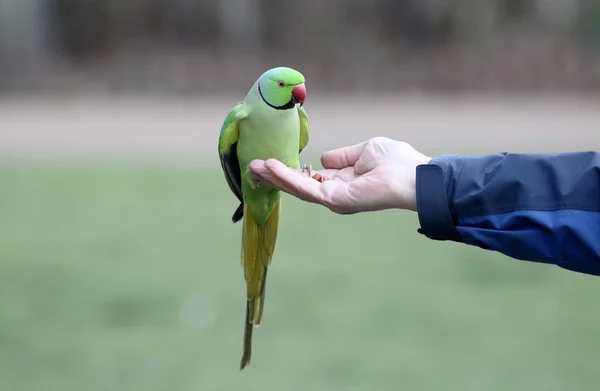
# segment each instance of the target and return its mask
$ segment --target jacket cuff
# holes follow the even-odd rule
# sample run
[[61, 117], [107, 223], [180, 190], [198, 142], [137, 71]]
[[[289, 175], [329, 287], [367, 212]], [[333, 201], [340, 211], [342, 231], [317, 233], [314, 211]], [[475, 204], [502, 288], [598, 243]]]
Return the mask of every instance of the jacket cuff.
[[418, 216], [421, 227], [418, 232], [434, 240], [449, 240], [462, 242], [462, 239], [456, 227], [450, 211], [449, 199], [447, 191], [447, 185], [450, 173], [448, 169], [452, 161], [458, 158], [457, 156], [447, 155], [443, 155], [430, 161], [429, 164], [416, 166], [416, 190], [417, 208]]

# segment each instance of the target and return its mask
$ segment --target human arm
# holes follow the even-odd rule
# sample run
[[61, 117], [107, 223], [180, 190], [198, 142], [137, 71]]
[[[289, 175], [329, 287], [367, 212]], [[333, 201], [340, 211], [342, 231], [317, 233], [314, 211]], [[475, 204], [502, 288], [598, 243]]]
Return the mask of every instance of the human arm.
[[516, 154], [504, 153], [478, 157], [440, 156], [425, 165], [416, 167], [416, 182], [417, 206], [421, 228], [419, 232], [434, 240], [450, 240], [497, 251], [516, 259], [555, 264], [568, 270], [600, 276], [600, 154], [596, 152], [580, 152], [557, 154]]
[[497, 251], [517, 259], [554, 264], [570, 270], [600, 276], [600, 155], [595, 152], [560, 154], [499, 154], [477, 157], [440, 156], [432, 160], [405, 143], [379, 137], [360, 144], [324, 153], [322, 157], [323, 170], [318, 173], [332, 179], [323, 183], [310, 179], [274, 160], [251, 162], [250, 170], [260, 180], [306, 201], [321, 204], [338, 213], [349, 214], [367, 211], [396, 208], [417, 211], [421, 226], [419, 232], [434, 240], [450, 240]]

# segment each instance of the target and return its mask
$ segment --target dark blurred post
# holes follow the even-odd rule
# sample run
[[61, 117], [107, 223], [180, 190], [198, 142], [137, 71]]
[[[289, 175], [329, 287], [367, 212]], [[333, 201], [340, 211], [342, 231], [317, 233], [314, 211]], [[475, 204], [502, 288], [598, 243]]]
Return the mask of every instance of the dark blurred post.
[[[254, 0], [218, 0], [216, 12], [219, 30], [217, 57], [220, 65], [215, 76], [217, 80], [225, 75], [231, 85], [247, 85], [248, 81], [244, 74], [250, 69], [261, 69], [265, 67], [260, 66], [263, 51], [262, 32], [263, 19], [261, 2]], [[217, 88], [224, 88], [218, 85]]]
[[50, 58], [50, 51], [48, 45], [47, 17], [44, 0], [0, 0], [0, 88], [24, 84], [39, 71], [43, 69], [48, 65]]
[[252, 0], [220, 0], [218, 3], [218, 16], [220, 27], [222, 32], [221, 49], [238, 53], [247, 52], [257, 53], [262, 50], [261, 34], [262, 16], [262, 9], [259, 2]]

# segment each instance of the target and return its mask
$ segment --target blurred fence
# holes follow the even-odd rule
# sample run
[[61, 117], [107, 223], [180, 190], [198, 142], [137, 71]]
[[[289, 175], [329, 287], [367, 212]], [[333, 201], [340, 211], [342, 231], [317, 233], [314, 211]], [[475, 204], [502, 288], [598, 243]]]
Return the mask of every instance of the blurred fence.
[[288, 65], [300, 69], [310, 80], [311, 89], [362, 90], [442, 90], [451, 91], [493, 89], [557, 89], [600, 90], [600, 0], [305, 0], [301, 2], [262, 0], [0, 0], [0, 90], [69, 91], [138, 91], [168, 93], [197, 93], [238, 89], [267, 68], [278, 65]]

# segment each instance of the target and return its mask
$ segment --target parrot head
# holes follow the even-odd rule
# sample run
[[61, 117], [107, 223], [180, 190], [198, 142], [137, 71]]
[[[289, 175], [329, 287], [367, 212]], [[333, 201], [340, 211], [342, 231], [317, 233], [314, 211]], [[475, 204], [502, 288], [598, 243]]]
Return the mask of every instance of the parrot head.
[[269, 70], [262, 74], [258, 80], [258, 89], [261, 96], [265, 102], [270, 106], [277, 109], [286, 109], [294, 107], [297, 104], [303, 105], [306, 97], [305, 78], [301, 73], [293, 69], [285, 67], [278, 67]]

